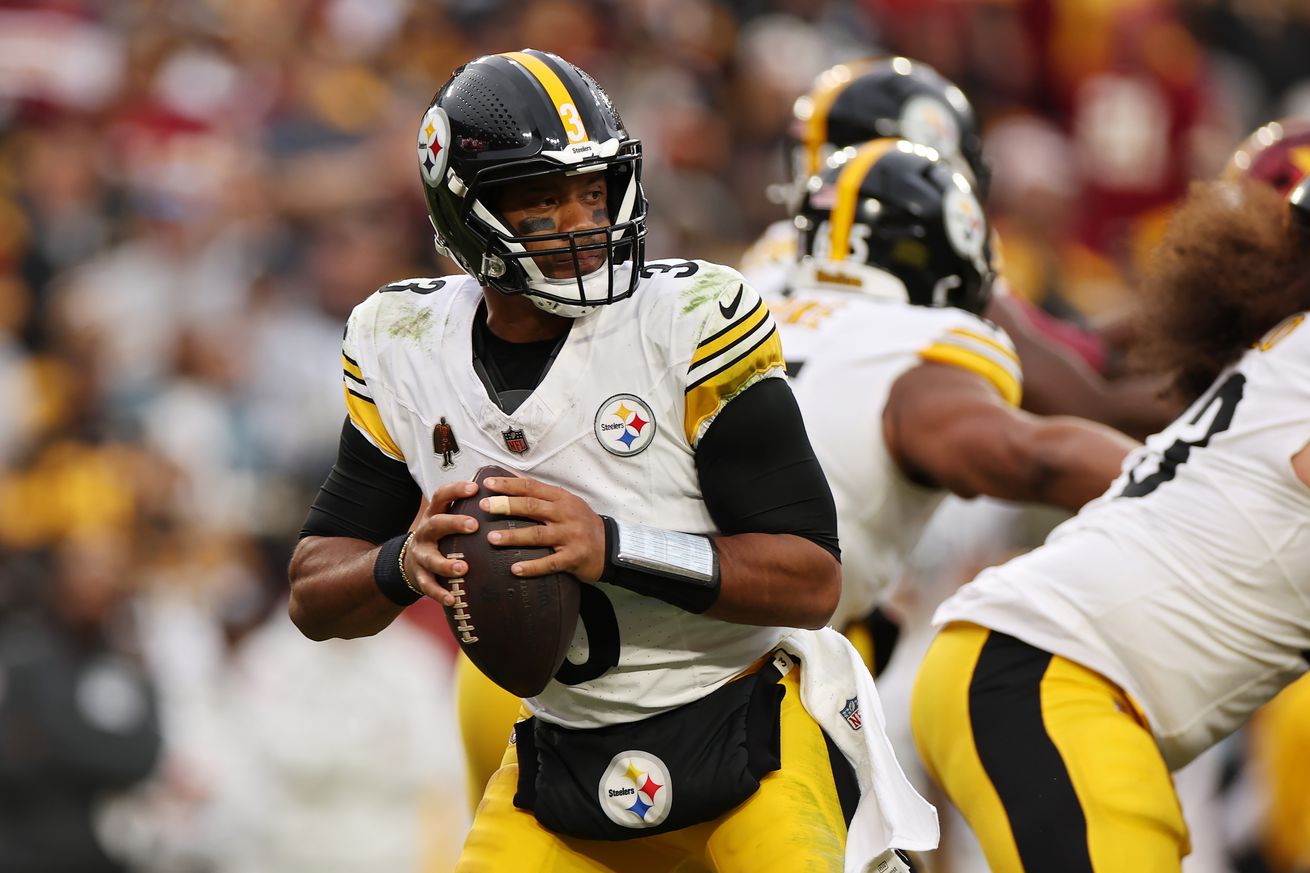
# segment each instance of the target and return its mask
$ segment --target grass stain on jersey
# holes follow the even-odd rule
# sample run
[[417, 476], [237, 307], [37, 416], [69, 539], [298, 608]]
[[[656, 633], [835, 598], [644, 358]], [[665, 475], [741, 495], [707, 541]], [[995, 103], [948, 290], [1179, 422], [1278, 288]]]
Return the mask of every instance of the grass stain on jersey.
[[730, 285], [734, 286], [740, 279], [737, 274], [723, 270], [713, 269], [713, 265], [708, 265], [704, 262], [699, 262], [702, 266], [701, 270], [682, 293], [683, 301], [682, 314], [688, 314], [706, 304], [717, 300]]
[[424, 338], [431, 328], [432, 314], [429, 309], [418, 309], [397, 318], [387, 329], [388, 335], [394, 338], [418, 341]]

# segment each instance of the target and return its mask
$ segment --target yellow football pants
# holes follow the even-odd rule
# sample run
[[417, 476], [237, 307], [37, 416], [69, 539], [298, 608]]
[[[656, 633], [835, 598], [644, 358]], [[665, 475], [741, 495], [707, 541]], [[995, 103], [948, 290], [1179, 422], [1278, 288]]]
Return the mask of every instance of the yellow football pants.
[[1259, 711], [1251, 722], [1251, 741], [1253, 765], [1268, 793], [1267, 809], [1261, 829], [1263, 848], [1272, 868], [1281, 871], [1310, 870], [1310, 794], [1306, 787], [1310, 782], [1310, 673], [1285, 688]]
[[916, 743], [929, 772], [965, 816], [980, 841], [993, 873], [1119, 873], [1130, 870], [1176, 873], [1190, 848], [1187, 831], [1168, 770], [1142, 715], [1123, 690], [1095, 672], [1001, 634], [967, 623], [951, 623], [938, 634], [921, 666], [914, 690], [911, 715]]
[[466, 784], [470, 813], [474, 812], [492, 775], [501, 765], [511, 731], [523, 705], [519, 698], [495, 684], [481, 672], [462, 651], [458, 652], [456, 667], [456, 705], [465, 758]]
[[529, 870], [539, 873], [757, 873], [842, 873], [846, 827], [823, 733], [800, 703], [798, 667], [781, 680], [786, 693], [781, 705], [781, 769], [767, 775], [755, 795], [717, 819], [669, 833], [623, 841], [590, 841], [557, 835], [540, 826], [531, 813], [512, 806], [518, 778], [516, 750], [511, 744], [505, 752], [504, 765], [494, 774], [479, 807], [456, 873], [501, 873], [512, 870]]
[[[466, 786], [470, 813], [474, 812], [492, 775], [501, 765], [507, 739], [515, 721], [519, 718], [521, 700], [498, 686], [478, 670], [461, 650], [457, 655], [456, 672], [456, 703], [465, 759]], [[850, 623], [842, 632], [857, 650], [865, 664], [876, 677], [879, 666], [889, 658], [896, 641], [895, 626], [884, 621], [881, 635], [873, 633], [874, 624], [861, 619]]]

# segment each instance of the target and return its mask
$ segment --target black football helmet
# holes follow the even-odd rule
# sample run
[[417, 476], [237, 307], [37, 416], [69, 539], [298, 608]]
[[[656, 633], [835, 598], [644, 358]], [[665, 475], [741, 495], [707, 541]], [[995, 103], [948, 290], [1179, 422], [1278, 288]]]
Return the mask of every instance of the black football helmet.
[[902, 140], [880, 139], [834, 153], [820, 173], [809, 180], [796, 217], [801, 255], [791, 284], [798, 288], [836, 288], [929, 307], [953, 306], [978, 315], [990, 301], [993, 272], [988, 221], [967, 177], [929, 147]]
[[[551, 53], [526, 49], [480, 57], [460, 67], [437, 93], [423, 117], [418, 136], [420, 173], [438, 247], [480, 282], [507, 294], [525, 294], [543, 310], [573, 318], [633, 294], [644, 258], [646, 202], [641, 184], [641, 146], [629, 136], [610, 98], [586, 72]], [[609, 228], [523, 236], [507, 225], [487, 195], [494, 188], [546, 174], [604, 172], [607, 176]], [[574, 278], [548, 279], [532, 258], [571, 255], [575, 266]], [[579, 252], [605, 250], [605, 264], [588, 275], [580, 273]], [[527, 252], [525, 242], [559, 241], [556, 248]]]
[[985, 200], [990, 180], [990, 169], [983, 155], [979, 122], [971, 103], [960, 89], [927, 64], [900, 56], [836, 65], [818, 76], [810, 92], [797, 99], [794, 105], [790, 155], [792, 173], [801, 187], [822, 165], [832, 152], [878, 138], [899, 138], [934, 148], [943, 158], [964, 164], [976, 195]]

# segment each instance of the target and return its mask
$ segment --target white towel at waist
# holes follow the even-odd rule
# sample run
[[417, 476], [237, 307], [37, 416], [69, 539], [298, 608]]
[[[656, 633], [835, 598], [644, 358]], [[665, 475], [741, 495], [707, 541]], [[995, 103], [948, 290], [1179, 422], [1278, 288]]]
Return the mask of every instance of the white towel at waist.
[[788, 636], [779, 646], [800, 660], [801, 697], [804, 707], [852, 764], [860, 787], [860, 800], [849, 828], [845, 860], [845, 873], [866, 873], [876, 859], [892, 847], [916, 852], [936, 849], [940, 836], [936, 809], [918, 794], [898, 764], [885, 730], [885, 719], [872, 678], [852, 645], [837, 631], [826, 628], [815, 631], [799, 630]]

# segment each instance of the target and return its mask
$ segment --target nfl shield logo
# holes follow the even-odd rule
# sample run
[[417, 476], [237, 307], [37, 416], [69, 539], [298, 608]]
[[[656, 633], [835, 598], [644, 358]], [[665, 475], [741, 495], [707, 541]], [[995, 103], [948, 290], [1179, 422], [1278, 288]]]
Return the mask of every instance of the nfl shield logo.
[[516, 454], [524, 454], [529, 448], [523, 429], [509, 428], [502, 432], [503, 437], [507, 448], [512, 452]]
[[859, 710], [858, 697], [853, 697], [847, 700], [840, 713], [850, 725], [854, 731], [862, 728], [862, 717]]

